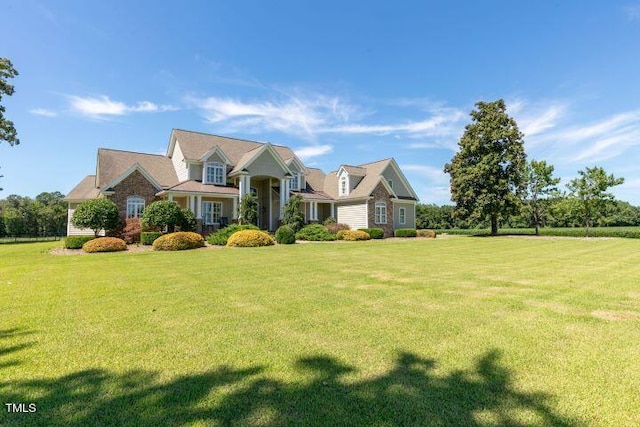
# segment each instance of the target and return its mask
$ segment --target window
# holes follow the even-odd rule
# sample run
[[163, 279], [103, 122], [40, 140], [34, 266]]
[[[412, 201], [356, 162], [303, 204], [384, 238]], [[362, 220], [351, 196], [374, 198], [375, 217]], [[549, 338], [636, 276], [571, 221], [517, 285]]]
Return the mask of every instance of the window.
[[340, 195], [347, 195], [347, 180], [346, 176], [342, 176], [340, 180]]
[[289, 189], [292, 190], [299, 190], [299, 176], [300, 175], [296, 174], [290, 179], [289, 184]]
[[209, 184], [224, 185], [225, 183], [225, 177], [224, 165], [218, 162], [211, 163], [206, 163], [205, 168], [205, 183]]
[[375, 205], [375, 215], [374, 222], [377, 224], [386, 224], [387, 222], [387, 208], [385, 203], [383, 202], [376, 202]]
[[139, 197], [130, 197], [127, 199], [126, 218], [140, 218], [145, 207], [145, 200]]
[[222, 211], [222, 202], [203, 202], [203, 220], [206, 225], [219, 224]]
[[393, 182], [392, 180], [388, 180], [388, 184], [391, 189], [393, 189]]
[[406, 224], [406, 208], [402, 207], [400, 207], [399, 210], [399, 224], [404, 225]]

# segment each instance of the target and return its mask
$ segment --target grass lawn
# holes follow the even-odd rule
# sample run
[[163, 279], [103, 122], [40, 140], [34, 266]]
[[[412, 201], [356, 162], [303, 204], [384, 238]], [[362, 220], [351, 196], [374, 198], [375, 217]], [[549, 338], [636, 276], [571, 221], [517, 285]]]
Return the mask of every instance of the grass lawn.
[[[92, 426], [107, 425], [228, 425], [521, 426], [640, 426], [640, 240], [590, 239], [444, 237], [435, 239], [303, 244], [250, 249], [207, 249], [177, 253], [142, 252], [60, 256], [47, 253], [61, 242], [0, 246], [0, 425]], [[6, 403], [35, 403], [36, 413], [10, 413]]]

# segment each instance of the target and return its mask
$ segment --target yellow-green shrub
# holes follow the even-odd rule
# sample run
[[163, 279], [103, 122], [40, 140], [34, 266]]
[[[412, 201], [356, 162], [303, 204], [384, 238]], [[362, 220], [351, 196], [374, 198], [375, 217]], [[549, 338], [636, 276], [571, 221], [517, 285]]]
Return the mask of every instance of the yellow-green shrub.
[[204, 239], [200, 234], [193, 232], [176, 232], [172, 233], [166, 234], [154, 240], [153, 245], [154, 250], [165, 251], [173, 251], [193, 249], [199, 248], [205, 246]]
[[127, 249], [126, 242], [121, 239], [113, 237], [99, 237], [91, 240], [85, 243], [82, 247], [83, 251], [88, 253], [105, 252], [110, 252], [123, 251]]
[[234, 247], [254, 247], [275, 245], [274, 239], [268, 234], [259, 230], [242, 230], [232, 234], [227, 241], [227, 246]]
[[422, 230], [417, 230], [417, 237], [423, 237], [432, 238], [436, 238], [436, 233], [434, 230], [426, 229], [420, 229]]
[[370, 240], [371, 236], [368, 233], [361, 230], [341, 230], [337, 232], [336, 237], [338, 240], [353, 241], [366, 240]]

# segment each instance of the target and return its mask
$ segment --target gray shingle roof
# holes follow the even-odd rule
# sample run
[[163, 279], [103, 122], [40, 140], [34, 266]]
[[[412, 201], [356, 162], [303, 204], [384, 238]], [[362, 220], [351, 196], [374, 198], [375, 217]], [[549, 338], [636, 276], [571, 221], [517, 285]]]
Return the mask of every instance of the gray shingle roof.
[[119, 177], [134, 165], [138, 164], [148, 172], [164, 189], [178, 184], [178, 179], [173, 165], [171, 159], [163, 155], [149, 154], [100, 148], [98, 151], [98, 161], [96, 186], [102, 189], [112, 181]]
[[82, 179], [66, 196], [65, 200], [71, 201], [82, 200], [87, 200], [95, 198], [99, 196], [99, 190], [95, 186], [95, 175], [89, 175]]
[[[338, 186], [337, 171], [333, 171], [326, 175], [324, 183], [324, 192], [337, 200], [346, 200], [367, 197], [372, 193], [379, 181], [385, 168], [390, 164], [391, 159], [386, 159], [361, 165], [355, 167], [351, 166], [341, 166], [351, 173], [347, 167], [357, 172], [354, 175], [360, 176], [365, 175], [354, 189], [350, 192], [348, 196], [339, 197], [338, 193]], [[363, 170], [365, 173], [361, 174]]]
[[238, 196], [238, 189], [233, 187], [222, 186], [218, 186], [210, 184], [204, 184], [198, 181], [191, 180], [180, 183], [170, 188], [166, 189], [166, 191], [186, 192], [202, 193], [213, 194], [234, 195]]

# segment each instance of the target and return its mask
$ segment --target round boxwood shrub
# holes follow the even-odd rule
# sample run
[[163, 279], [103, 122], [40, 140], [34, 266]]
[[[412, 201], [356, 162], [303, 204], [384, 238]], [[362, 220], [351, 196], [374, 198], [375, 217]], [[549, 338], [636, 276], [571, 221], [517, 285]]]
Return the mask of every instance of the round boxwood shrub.
[[169, 233], [157, 238], [153, 243], [154, 250], [165, 251], [173, 251], [193, 249], [199, 248], [205, 246], [204, 239], [200, 234], [192, 232], [176, 232], [174, 233]]
[[126, 242], [120, 238], [112, 237], [99, 237], [86, 242], [82, 247], [83, 251], [88, 253], [105, 252], [112, 252], [123, 251], [127, 249]]
[[296, 233], [296, 239], [300, 240], [313, 241], [332, 241], [336, 239], [336, 236], [330, 233], [324, 225], [318, 224], [311, 224], [304, 227]]
[[65, 238], [65, 242], [64, 247], [68, 249], [81, 249], [85, 243], [96, 238], [95, 236], [91, 235], [80, 235], [78, 236], [69, 236]]
[[434, 230], [426, 229], [420, 229], [422, 230], [417, 230], [417, 237], [423, 237], [432, 238], [436, 238], [436, 233]]
[[207, 236], [207, 242], [212, 245], [225, 246], [229, 237], [234, 233], [238, 231], [245, 230], [260, 230], [257, 226], [250, 224], [239, 225], [237, 224], [233, 224], [221, 229]]
[[384, 237], [384, 230], [381, 228], [361, 228], [363, 229], [358, 229], [365, 232], [369, 234], [372, 239], [383, 239]]
[[366, 240], [370, 240], [371, 238], [369, 234], [361, 230], [340, 230], [336, 235], [337, 240], [353, 241]]
[[296, 239], [294, 230], [288, 225], [283, 225], [277, 229], [275, 235], [275, 239], [278, 244], [294, 244]]
[[274, 240], [268, 233], [258, 230], [244, 230], [233, 233], [229, 238], [226, 246], [233, 247], [251, 247], [270, 246], [275, 244]]

